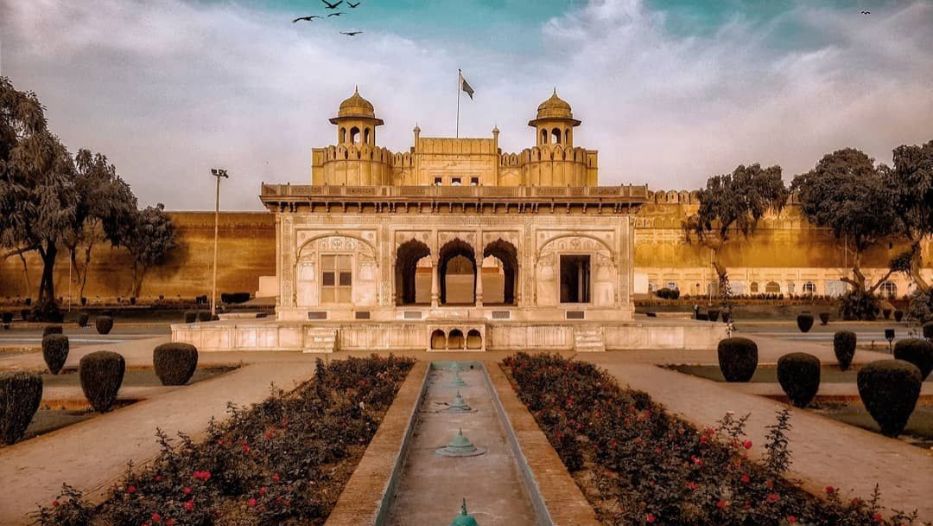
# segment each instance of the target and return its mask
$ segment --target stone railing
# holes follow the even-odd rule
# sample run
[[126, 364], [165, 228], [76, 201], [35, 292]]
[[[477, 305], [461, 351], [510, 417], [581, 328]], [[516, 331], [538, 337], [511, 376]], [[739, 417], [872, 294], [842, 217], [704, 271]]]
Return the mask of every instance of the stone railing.
[[648, 199], [648, 191], [646, 186], [624, 185], [620, 186], [562, 187], [527, 187], [523, 186], [507, 187], [467, 186], [356, 186], [298, 185], [278, 185], [262, 184], [261, 197], [270, 199], [281, 198], [341, 197], [350, 199], [357, 198], [419, 198], [438, 199], [461, 198], [525, 199], [529, 198], [542, 199], [565, 198], [626, 198], [635, 201], [643, 201]]

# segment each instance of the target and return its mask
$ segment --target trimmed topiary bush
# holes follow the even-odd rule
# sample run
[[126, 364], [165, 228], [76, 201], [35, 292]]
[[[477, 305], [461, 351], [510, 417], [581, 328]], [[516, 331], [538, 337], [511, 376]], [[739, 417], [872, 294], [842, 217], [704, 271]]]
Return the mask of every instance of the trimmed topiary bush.
[[2, 322], [4, 330], [9, 330], [13, 320], [13, 313], [8, 311], [2, 312]]
[[98, 316], [95, 320], [96, 329], [99, 334], [105, 335], [109, 333], [112, 329], [114, 322], [112, 316]]
[[921, 381], [925, 380], [933, 368], [933, 343], [922, 339], [913, 338], [898, 341], [895, 345], [893, 353], [895, 359], [902, 360], [909, 362], [916, 366], [920, 370], [921, 376]]
[[922, 329], [923, 337], [929, 340], [933, 338], [933, 322], [928, 322], [923, 325]]
[[61, 334], [50, 334], [42, 337], [42, 349], [43, 357], [51, 373], [57, 375], [63, 367], [66, 361], [69, 351], [69, 341], [68, 337]]
[[198, 321], [201, 322], [206, 322], [211, 321], [211, 315], [210, 311], [198, 311], [197, 316]]
[[834, 352], [841, 370], [847, 370], [851, 364], [856, 350], [857, 338], [855, 333], [851, 331], [839, 331], [834, 334], [833, 344]]
[[750, 380], [757, 368], [758, 356], [757, 344], [752, 340], [741, 337], [734, 337], [721, 340], [718, 345], [718, 357], [720, 369], [727, 382], [746, 382]]
[[82, 357], [79, 363], [79, 373], [81, 386], [85, 396], [96, 411], [101, 412], [107, 412], [112, 408], [123, 380], [125, 369], [125, 359], [119, 354], [108, 351], [96, 351]]
[[88, 313], [84, 312], [80, 312], [78, 316], [77, 321], [78, 326], [83, 328], [87, 326], [89, 321], [89, 317]]
[[187, 383], [195, 372], [198, 361], [198, 352], [195, 346], [184, 343], [166, 343], [155, 347], [153, 354], [153, 363], [155, 371], [163, 385], [183, 385]]
[[794, 405], [801, 408], [806, 407], [813, 399], [818, 391], [820, 383], [820, 362], [817, 357], [807, 353], [797, 352], [782, 356], [777, 363], [777, 374], [779, 383], [787, 396]]
[[884, 319], [889, 320], [891, 316], [892, 312], [892, 309], [888, 308], [884, 308], [883, 310], [882, 308], [882, 314], [884, 318]]
[[251, 292], [232, 292], [228, 293], [224, 292], [226, 293], [221, 293], [221, 303], [236, 304], [243, 303], [249, 301], [251, 298]]
[[676, 300], [680, 297], [680, 293], [679, 289], [673, 289], [665, 287], [659, 289], [655, 291], [655, 295], [659, 298], [664, 299]]
[[716, 309], [711, 309], [709, 310], [708, 311], [708, 317], [709, 321], [714, 322], [718, 321], [720, 315], [720, 311]]
[[827, 325], [830, 319], [830, 313], [826, 312], [821, 312], [820, 314], [819, 312], [819, 318], [822, 326], [823, 325]]
[[860, 396], [864, 405], [873, 418], [879, 425], [883, 434], [893, 437], [897, 436], [903, 431], [919, 397], [922, 382], [919, 369], [909, 362], [894, 359], [876, 361], [863, 366], [858, 374], [857, 383]]
[[0, 439], [6, 444], [13, 444], [22, 438], [38, 408], [41, 401], [43, 386], [41, 376], [35, 373], [17, 372], [1, 372], [0, 377]]
[[49, 325], [44, 327], [43, 332], [43, 337], [52, 334], [62, 334], [63, 332], [61, 325]]
[[896, 322], [901, 322], [904, 316], [904, 311], [897, 308], [894, 312], [894, 318]]
[[806, 313], [802, 313], [797, 316], [797, 325], [800, 331], [804, 333], [809, 332], [813, 325], [814, 321], [812, 314]]
[[199, 314], [195, 311], [186, 311], [184, 314], [184, 322], [187, 324], [193, 323], [197, 321], [198, 315]]

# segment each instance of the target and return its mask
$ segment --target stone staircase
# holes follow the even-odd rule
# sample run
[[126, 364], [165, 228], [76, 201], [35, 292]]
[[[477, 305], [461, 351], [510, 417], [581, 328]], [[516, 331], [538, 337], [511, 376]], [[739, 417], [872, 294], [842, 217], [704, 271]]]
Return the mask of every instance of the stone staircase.
[[606, 350], [603, 334], [601, 328], [589, 326], [574, 327], [575, 350], [578, 352], [601, 352]]
[[337, 328], [309, 328], [307, 331], [303, 352], [307, 353], [318, 352], [326, 352], [330, 353], [336, 351], [337, 339]]

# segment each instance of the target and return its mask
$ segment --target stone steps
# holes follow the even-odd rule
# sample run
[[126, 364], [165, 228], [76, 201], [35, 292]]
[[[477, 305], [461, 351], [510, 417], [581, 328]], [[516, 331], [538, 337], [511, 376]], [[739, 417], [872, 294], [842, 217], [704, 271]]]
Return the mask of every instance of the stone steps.
[[303, 352], [307, 353], [324, 352], [332, 353], [336, 350], [337, 340], [337, 329], [333, 328], [310, 328], [307, 333], [306, 344]]
[[575, 350], [578, 352], [601, 352], [605, 351], [605, 343], [602, 331], [598, 328], [574, 328], [574, 338]]

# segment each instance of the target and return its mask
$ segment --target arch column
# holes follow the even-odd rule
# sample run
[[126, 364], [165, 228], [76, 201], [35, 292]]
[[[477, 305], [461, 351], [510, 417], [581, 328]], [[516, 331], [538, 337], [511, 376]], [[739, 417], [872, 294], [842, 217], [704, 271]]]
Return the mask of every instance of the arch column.
[[474, 268], [475, 272], [474, 279], [474, 302], [476, 307], [483, 307], [483, 298], [482, 269], [484, 256], [484, 252], [482, 244], [482, 231], [478, 230], [476, 233], [476, 238], [479, 244], [474, 246], [473, 248], [475, 256], [474, 259]]
[[431, 309], [438, 309], [439, 297], [439, 256], [432, 254], [431, 259], [432, 272], [431, 295]]

